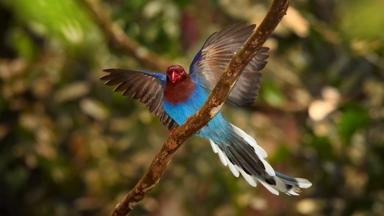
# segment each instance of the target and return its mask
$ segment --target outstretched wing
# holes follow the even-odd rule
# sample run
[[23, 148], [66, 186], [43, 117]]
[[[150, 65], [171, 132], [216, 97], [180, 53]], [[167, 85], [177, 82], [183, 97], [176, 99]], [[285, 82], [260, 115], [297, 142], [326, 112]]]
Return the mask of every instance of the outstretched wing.
[[[207, 40], [200, 51], [195, 56], [190, 66], [190, 75], [198, 78], [206, 88], [212, 90], [215, 86], [235, 52], [238, 51], [241, 46], [247, 39], [250, 36], [256, 25], [233, 25], [219, 32], [213, 33]], [[268, 53], [269, 48], [263, 46], [255, 55], [251, 61], [244, 70], [229, 96], [229, 101], [237, 105], [242, 106], [249, 105], [253, 103], [257, 95], [261, 76], [261, 71], [267, 63]]]
[[165, 112], [164, 112], [162, 103], [163, 95], [163, 88], [158, 78], [166, 76], [162, 74], [143, 72], [130, 70], [118, 69], [105, 69], [106, 75], [100, 78], [101, 80], [105, 81], [105, 84], [111, 86], [117, 86], [115, 90], [116, 92], [120, 92], [124, 95], [132, 99], [136, 99], [142, 103], [154, 114], [159, 118], [163, 125], [167, 127], [170, 130], [178, 126], [176, 122]]

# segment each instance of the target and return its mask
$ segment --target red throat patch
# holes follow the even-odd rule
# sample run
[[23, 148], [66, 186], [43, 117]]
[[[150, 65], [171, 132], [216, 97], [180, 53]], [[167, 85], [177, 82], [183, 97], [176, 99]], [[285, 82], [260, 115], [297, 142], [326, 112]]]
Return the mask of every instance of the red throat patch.
[[164, 99], [168, 102], [174, 104], [180, 103], [185, 101], [191, 96], [194, 89], [195, 89], [195, 85], [193, 81], [189, 78], [187, 78], [175, 83], [168, 83], [165, 85], [164, 94]]

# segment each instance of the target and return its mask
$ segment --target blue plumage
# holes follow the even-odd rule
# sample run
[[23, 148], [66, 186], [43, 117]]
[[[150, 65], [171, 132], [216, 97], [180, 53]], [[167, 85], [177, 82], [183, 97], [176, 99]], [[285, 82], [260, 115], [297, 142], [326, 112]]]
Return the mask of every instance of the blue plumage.
[[166, 84], [166, 75], [164, 73], [150, 72], [144, 71], [143, 74], [149, 76], [154, 77], [159, 81], [160, 81], [161, 84], [164, 85]]
[[[190, 96], [184, 102], [175, 104], [169, 102], [165, 100], [163, 102], [163, 107], [165, 111], [176, 123], [180, 125], [184, 123], [187, 119], [189, 117], [196, 113], [205, 102], [209, 96], [206, 89], [200, 85], [199, 81], [195, 79], [190, 79], [195, 83], [195, 87]], [[208, 124], [199, 131], [198, 135], [204, 138], [216, 140], [222, 138], [226, 135], [230, 128], [228, 123], [222, 116], [220, 111], [215, 117], [210, 120]]]
[[186, 100], [181, 103], [172, 103], [165, 100], [163, 102], [163, 107], [166, 113], [171, 116], [173, 120], [174, 120], [180, 125], [184, 123], [188, 117], [194, 114], [204, 103], [207, 100], [208, 96], [207, 92], [196, 83], [194, 84], [196, 84], [194, 89], [192, 93]]

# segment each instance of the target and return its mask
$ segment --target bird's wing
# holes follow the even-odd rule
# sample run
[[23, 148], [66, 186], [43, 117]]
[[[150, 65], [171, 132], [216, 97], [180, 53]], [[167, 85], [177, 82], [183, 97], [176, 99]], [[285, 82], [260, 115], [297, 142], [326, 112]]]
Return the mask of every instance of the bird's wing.
[[130, 70], [118, 69], [106, 69], [104, 70], [107, 74], [100, 78], [106, 83], [104, 84], [111, 86], [117, 86], [115, 90], [116, 92], [120, 92], [124, 95], [132, 99], [136, 99], [142, 103], [154, 114], [159, 118], [163, 125], [167, 127], [170, 130], [178, 126], [176, 122], [163, 110], [163, 106], [162, 102], [163, 98], [163, 88], [159, 80], [153, 76], [148, 75], [150, 74], [159, 77], [166, 75], [160, 74], [150, 73]]
[[[256, 25], [233, 25], [219, 32], [213, 33], [207, 40], [200, 51], [195, 56], [190, 66], [190, 75], [198, 78], [207, 89], [212, 90], [220, 78], [235, 52], [238, 51], [241, 46], [247, 39], [250, 36]], [[257, 95], [261, 76], [261, 70], [263, 69], [267, 62], [269, 48], [263, 46], [255, 55], [249, 64], [245, 68], [243, 72], [229, 96], [229, 101], [237, 105], [242, 106], [249, 105], [253, 103]]]

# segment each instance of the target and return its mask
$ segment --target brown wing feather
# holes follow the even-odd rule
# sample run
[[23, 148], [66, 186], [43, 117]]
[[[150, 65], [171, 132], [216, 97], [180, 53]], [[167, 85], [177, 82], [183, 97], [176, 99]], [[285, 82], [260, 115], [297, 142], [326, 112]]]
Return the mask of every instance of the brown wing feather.
[[[233, 25], [223, 30], [215, 33], [210, 36], [205, 43], [202, 49], [200, 58], [195, 62], [199, 69], [194, 68], [194, 72], [200, 73], [199, 75], [203, 83], [203, 85], [209, 89], [213, 89], [218, 81], [235, 52], [237, 51], [250, 35], [255, 27], [255, 25]], [[240, 106], [252, 104], [257, 96], [261, 75], [261, 71], [267, 63], [268, 53], [269, 49], [266, 47], [262, 47], [246, 67], [229, 96], [229, 101]]]
[[128, 70], [120, 69], [106, 69], [104, 70], [107, 74], [100, 78], [101, 80], [105, 81], [105, 84], [109, 86], [117, 86], [115, 89], [116, 92], [120, 92], [124, 95], [132, 99], [136, 99], [142, 103], [154, 114], [158, 117], [164, 126], [171, 130], [179, 125], [168, 115], [164, 112], [162, 104], [163, 94], [163, 89], [161, 85], [157, 79], [153, 77], [145, 75], [145, 74], [139, 71]]

